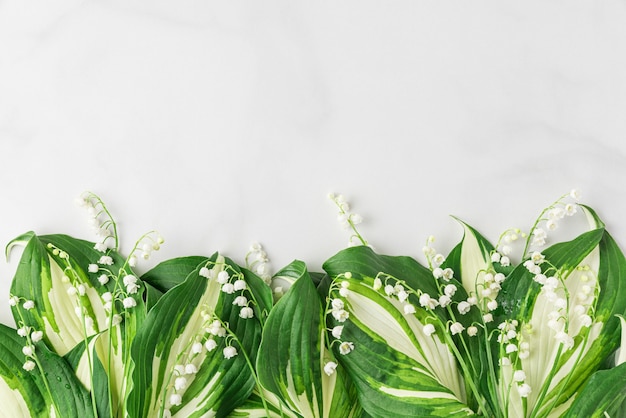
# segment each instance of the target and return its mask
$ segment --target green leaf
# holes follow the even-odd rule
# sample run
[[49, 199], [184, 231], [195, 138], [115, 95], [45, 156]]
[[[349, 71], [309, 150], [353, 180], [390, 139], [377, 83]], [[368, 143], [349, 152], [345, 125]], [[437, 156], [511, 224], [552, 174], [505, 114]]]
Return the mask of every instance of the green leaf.
[[[528, 359], [519, 359], [517, 367], [525, 371], [528, 383], [533, 391], [527, 399], [520, 399], [515, 390], [511, 390], [509, 412], [524, 411], [533, 416], [559, 416], [569, 409], [593, 372], [616, 350], [620, 343], [619, 320], [615, 315], [626, 312], [626, 296], [622, 279], [626, 273], [626, 259], [610, 235], [601, 227], [602, 223], [598, 220], [596, 224], [598, 228], [583, 234], [571, 241], [554, 245], [543, 252], [546, 259], [554, 268], [549, 270], [545, 264], [541, 265], [548, 276], [557, 273], [563, 281], [557, 292], [559, 297], [568, 300], [567, 307], [560, 311], [560, 327], [572, 340], [571, 348], [556, 341], [556, 331], [550, 327], [550, 312], [559, 310], [546, 292], [541, 290], [541, 286], [533, 281], [534, 276], [524, 266], [520, 266], [506, 279], [498, 300], [502, 309], [500, 318], [519, 318], [522, 332], [518, 337], [528, 342], [531, 355]], [[511, 370], [503, 368], [501, 386], [505, 390], [511, 386]], [[583, 325], [581, 314], [575, 311], [582, 308], [594, 319], [590, 326]], [[590, 214], [591, 220], [596, 214]]]
[[[450, 252], [441, 268], [451, 268], [456, 279], [449, 282], [458, 286], [457, 291], [453, 299], [457, 301], [465, 300], [470, 296], [482, 299], [481, 292], [484, 287], [486, 273], [494, 275], [496, 271], [491, 261], [491, 254], [494, 249], [493, 245], [488, 241], [476, 230], [459, 219], [454, 218], [462, 225], [464, 232], [461, 242]], [[466, 380], [471, 379], [477, 386], [490, 406], [494, 411], [499, 408], [497, 396], [493, 390], [496, 378], [490, 372], [496, 367], [497, 355], [493, 354], [485, 339], [482, 335], [471, 337], [466, 333], [462, 333], [453, 338], [463, 359], [470, 367], [468, 368], [469, 374], [464, 376]], [[461, 323], [465, 328], [482, 322], [482, 310], [473, 307], [466, 315], [455, 315], [455, 320]], [[479, 406], [469, 387], [465, 389], [468, 394], [467, 402], [475, 410]], [[460, 281], [462, 287], [457, 284], [456, 280]], [[492, 396], [487, 396], [488, 392]]]
[[236, 408], [227, 416], [230, 418], [246, 417], [251, 418], [264, 418], [269, 416], [271, 418], [299, 418], [300, 416], [284, 406], [280, 399], [270, 392], [263, 389], [263, 398], [259, 395], [259, 391], [256, 389], [245, 402]]
[[[76, 375], [89, 391], [93, 386], [93, 371], [96, 363], [92, 355], [95, 350], [101, 364], [105, 365], [114, 414], [122, 410], [131, 367], [124, 367], [129, 357], [129, 342], [134, 336], [137, 328], [145, 316], [145, 306], [143, 300], [143, 287], [133, 296], [137, 306], [128, 311], [122, 307], [120, 301], [116, 301], [112, 312], [106, 312], [102, 295], [107, 292], [114, 293], [121, 285], [111, 278], [104, 286], [97, 279], [107, 269], [113, 275], [119, 278], [132, 273], [126, 264], [126, 260], [114, 251], [107, 251], [113, 265], [100, 265], [100, 272], [89, 272], [88, 265], [97, 263], [104, 254], [94, 249], [93, 243], [63, 235], [38, 236], [33, 233], [27, 233], [8, 244], [8, 251], [18, 243], [25, 245], [11, 288], [11, 294], [20, 297], [22, 302], [11, 309], [18, 326], [26, 325], [44, 331], [44, 342], [61, 356], [75, 350], [79, 359], [76, 363]], [[108, 326], [113, 313], [124, 314], [123, 322], [109, 333]], [[36, 308], [28, 310], [23, 308], [23, 300], [33, 300]], [[84, 295], [70, 291], [79, 287], [84, 288]], [[87, 339], [91, 341], [91, 348], [85, 351]], [[88, 319], [93, 321], [92, 328], [86, 323]], [[79, 317], [77, 309], [83, 312]]]
[[23, 416], [38, 417], [61, 416], [94, 417], [91, 401], [88, 393], [76, 378], [73, 371], [64, 359], [47, 349], [42, 342], [36, 344], [36, 355], [46, 375], [42, 375], [37, 367], [29, 372], [23, 370], [22, 366], [27, 359], [21, 352], [26, 340], [18, 336], [16, 330], [0, 324], [0, 400], [3, 416], [19, 417]]
[[145, 282], [144, 281], [146, 290], [145, 295], [146, 293], [146, 307], [147, 311], [151, 310], [158, 300], [162, 297], [164, 293], [153, 286], [149, 283]]
[[187, 276], [201, 264], [206, 261], [206, 257], [200, 256], [187, 256], [163, 261], [141, 276], [141, 280], [148, 283], [163, 294], [175, 286], [183, 282]]
[[186, 256], [167, 260], [160, 263], [141, 276], [141, 280], [146, 284], [146, 301], [148, 312], [164, 294], [173, 287], [181, 283], [193, 271], [202, 263], [206, 261], [206, 257], [198, 256]]
[[[227, 270], [233, 282], [235, 277], [250, 280], [233, 262], [216, 254], [199, 265], [183, 279], [172, 279], [180, 282], [164, 294], [148, 314], [132, 345], [132, 356], [135, 366], [133, 372], [133, 387], [128, 399], [128, 414], [133, 417], [159, 417], [165, 409], [169, 409], [174, 417], [224, 416], [248, 398], [255, 384], [251, 369], [261, 337], [261, 325], [258, 317], [244, 319], [239, 316], [241, 308], [233, 304], [235, 297], [245, 295], [250, 301], [253, 297], [248, 289], [229, 294], [221, 291], [222, 286], [215, 278], [209, 279], [200, 275], [201, 267], [211, 268], [214, 275]], [[222, 337], [211, 336], [207, 331], [215, 319], [228, 326], [229, 333]], [[192, 351], [192, 343], [205, 343], [209, 337], [216, 341], [217, 347], [210, 352], [203, 348], [199, 354]], [[188, 383], [186, 389], [174, 390], [175, 379], [184, 374]], [[193, 364], [198, 370], [196, 374], [176, 371], [177, 364], [183, 366]], [[234, 346], [239, 354], [226, 360], [223, 354], [225, 346]], [[180, 260], [181, 266], [170, 265], [171, 270], [188, 271], [188, 260]], [[170, 400], [173, 393], [182, 394], [182, 403], [178, 406], [171, 404]]]
[[254, 302], [255, 315], [260, 321], [263, 326], [273, 306], [273, 297], [271, 288], [258, 276], [249, 270], [244, 268], [240, 268], [248, 285], [249, 289]]
[[490, 254], [494, 249], [493, 245], [483, 237], [480, 233], [470, 226], [457, 218], [464, 230], [463, 240], [456, 246], [446, 258], [446, 263], [441, 267], [449, 267], [453, 269], [455, 276], [462, 284], [468, 294], [476, 294], [480, 286], [484, 282], [483, 278], [487, 270], [491, 267]]
[[446, 317], [444, 312], [433, 313], [420, 308], [416, 293], [411, 293], [408, 300], [416, 309], [416, 314], [404, 314], [404, 305], [395, 298], [388, 297], [383, 291], [374, 289], [374, 281], [378, 276], [384, 284], [394, 285], [400, 284], [413, 292], [421, 291], [436, 297], [438, 291], [432, 273], [411, 258], [382, 256], [374, 253], [369, 247], [348, 247], [324, 263], [323, 269], [336, 281], [332, 297], [339, 298], [337, 288], [347, 281], [349, 293], [343, 300], [350, 317], [343, 324], [342, 341], [354, 343], [354, 350], [344, 355], [335, 350], [340, 361], [356, 384], [361, 404], [368, 414], [379, 417], [452, 416], [470, 416], [474, 412], [467, 406], [464, 384], [454, 356], [446, 342], [447, 333], [438, 325], [437, 333], [429, 337], [424, 334], [423, 329], [426, 323], [442, 324]]
[[619, 418], [626, 416], [626, 410], [622, 409], [622, 404], [626, 398], [626, 363], [611, 369], [599, 371], [593, 374], [563, 418], [603, 418], [607, 416]]
[[287, 292], [276, 304], [270, 313], [263, 331], [263, 338], [257, 360], [257, 370], [260, 382], [266, 389], [274, 394], [294, 412], [303, 417], [350, 417], [359, 410], [352, 387], [343, 370], [339, 367], [329, 376], [322, 370], [328, 362], [336, 362], [335, 358], [326, 346], [326, 328], [323, 306], [314, 284], [303, 262], [295, 261], [276, 274], [292, 280], [293, 284]]
[[[21, 240], [26, 244], [11, 287], [11, 294], [34, 301], [36, 308], [29, 311], [17, 307], [13, 308], [14, 319], [18, 324], [24, 319], [28, 324], [44, 330], [45, 340], [59, 355], [64, 355], [85, 339], [84, 324], [74, 310], [80, 305], [94, 319], [94, 328], [87, 331], [87, 337], [107, 329], [107, 317], [101, 297], [103, 293], [114, 291], [116, 285], [111, 281], [104, 287], [96, 280], [101, 273], [88, 273], [88, 266], [97, 262], [103, 254], [93, 249], [93, 243], [62, 235], [38, 236], [31, 232], [27, 241]], [[134, 296], [138, 306], [134, 311], [133, 323], [140, 322], [145, 312], [141, 292]], [[116, 253], [111, 251], [107, 254], [113, 259], [113, 266], [106, 266], [112, 269], [121, 269], [125, 264], [125, 260]], [[85, 285], [85, 296], [71, 295], [68, 291], [71, 286], [75, 287], [79, 284]], [[68, 254], [68, 258], [61, 258], [50, 245]], [[11, 248], [16, 244], [12, 242], [7, 246]], [[130, 274], [128, 267], [123, 268]], [[126, 320], [127, 326], [131, 324]]]

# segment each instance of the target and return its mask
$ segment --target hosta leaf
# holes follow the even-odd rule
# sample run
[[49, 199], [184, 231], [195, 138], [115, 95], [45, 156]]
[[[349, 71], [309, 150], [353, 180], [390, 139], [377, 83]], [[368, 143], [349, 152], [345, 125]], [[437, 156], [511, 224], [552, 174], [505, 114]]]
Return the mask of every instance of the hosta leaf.
[[36, 343], [36, 354], [45, 373], [43, 377], [38, 368], [28, 372], [21, 368], [27, 359], [21, 352], [26, 340], [18, 336], [16, 330], [0, 324], [0, 402], [2, 406], [2, 415], [10, 417], [61, 417], [66, 416], [79, 417], [95, 417], [94, 412], [89, 394], [76, 378], [73, 371], [63, 358], [47, 349], [43, 343]]
[[[94, 249], [93, 243], [63, 235], [38, 236], [31, 232], [23, 235], [9, 244], [7, 251], [19, 244], [25, 245], [11, 288], [11, 293], [25, 300], [34, 300], [35, 309], [25, 310], [22, 302], [12, 309], [17, 326], [25, 325], [44, 331], [44, 341], [60, 356], [75, 350], [79, 359], [76, 364], [76, 375], [89, 391], [93, 385], [93, 369], [96, 363], [92, 356], [93, 349], [107, 372], [114, 414], [122, 410], [128, 379], [129, 368], [123, 365], [128, 360], [129, 352], [126, 342], [131, 340], [145, 315], [145, 306], [142, 298], [143, 288], [131, 296], [137, 305], [131, 310], [124, 309], [119, 300], [115, 303], [113, 313], [124, 314], [124, 320], [109, 333], [108, 328], [112, 313], [105, 310], [102, 295], [107, 292], [115, 293], [120, 285], [112, 277], [121, 277], [131, 273], [123, 258], [113, 251], [109, 251], [105, 254], [110, 257], [112, 265], [100, 265], [100, 272], [89, 272], [89, 264], [96, 264], [104, 254]], [[110, 281], [103, 286], [98, 279], [104, 272], [109, 271]], [[93, 343], [87, 352], [85, 342], [88, 338]], [[77, 287], [82, 287], [84, 294], [76, 292]], [[89, 326], [87, 320], [93, 321], [93, 326]], [[77, 309], [83, 312], [80, 316]]]
[[[501, 367], [501, 389], [510, 394], [509, 413], [513, 416], [559, 416], [571, 408], [579, 390], [586, 383], [590, 376], [619, 345], [619, 319], [614, 315], [626, 312], [626, 297], [623, 278], [626, 273], [626, 260], [614, 241], [597, 220], [598, 228], [583, 234], [569, 242], [556, 244], [543, 252], [547, 261], [557, 269], [565, 287], [561, 284], [556, 292], [558, 297], [567, 301], [567, 305], [559, 311], [554, 298], [533, 280], [534, 275], [523, 266], [519, 266], [505, 282], [499, 299], [505, 316], [519, 319], [522, 332], [517, 338], [529, 344], [530, 356], [526, 359], [518, 359], [516, 368], [524, 370], [532, 392], [527, 399], [520, 399], [511, 383], [512, 375], [511, 367]], [[590, 325], [584, 323], [583, 315], [589, 314], [593, 319]], [[559, 312], [560, 318], [550, 316], [553, 311]], [[543, 268], [550, 274], [555, 273], [542, 264]], [[557, 336], [558, 331], [562, 337], [558, 341]]]
[[455, 276], [462, 284], [468, 294], [476, 294], [483, 282], [483, 278], [487, 270], [491, 267], [490, 254], [494, 249], [493, 245], [488, 241], [477, 231], [467, 224], [457, 219], [464, 229], [464, 233], [462, 241], [453, 249], [446, 259], [446, 263], [441, 267], [449, 267], [453, 269]]
[[287, 293], [279, 300], [270, 313], [263, 331], [263, 338], [257, 361], [257, 370], [261, 384], [269, 391], [273, 393], [294, 412], [303, 417], [349, 417], [359, 413], [359, 409], [349, 381], [343, 370], [339, 367], [328, 376], [323, 370], [325, 365], [336, 360], [326, 345], [326, 325], [322, 303], [315, 286], [303, 262], [295, 261], [279, 272], [277, 276], [289, 278], [293, 283]]
[[255, 418], [263, 418], [267, 417], [272, 418], [297, 418], [301, 417], [282, 404], [279, 398], [272, 393], [263, 389], [263, 397], [259, 396], [259, 391], [255, 390], [245, 402], [237, 407], [237, 408], [227, 416], [230, 418], [242, 417]]
[[[454, 300], [466, 300], [468, 296], [476, 297], [483, 305], [496, 296], [497, 292], [488, 298], [481, 295], [481, 291], [485, 288], [485, 277], [488, 272], [492, 278], [496, 271], [491, 261], [491, 254], [494, 249], [493, 245], [488, 241], [476, 230], [467, 224], [457, 219], [463, 228], [464, 233], [461, 242], [450, 252], [441, 268], [449, 268], [453, 270], [455, 278], [462, 283], [463, 289], [459, 289], [455, 295]], [[489, 402], [492, 409], [499, 409], [497, 397], [494, 395], [495, 377], [490, 374], [497, 361], [497, 356], [493, 355], [491, 349], [482, 336], [469, 337], [466, 332], [455, 336], [456, 345], [461, 348], [460, 353], [466, 363], [472, 366], [468, 368], [469, 375], [464, 377], [475, 382], [482, 393], [486, 394], [491, 392], [492, 396], [485, 396], [486, 402]], [[472, 308], [469, 313], [462, 315], [455, 314], [455, 320], [459, 321], [466, 329], [473, 324], [482, 322], [481, 316], [482, 312], [477, 308]], [[474, 408], [479, 407], [468, 387], [468, 404]]]
[[[431, 336], [426, 336], [423, 331], [425, 323], [437, 322], [436, 314], [445, 321], [445, 315], [442, 311], [434, 314], [419, 307], [416, 294], [412, 292], [405, 303], [388, 296], [381, 290], [374, 290], [374, 279], [381, 276], [384, 283], [394, 286], [401, 283], [405, 289], [437, 295], [438, 290], [431, 272], [409, 257], [391, 257], [378, 255], [367, 247], [353, 247], [342, 251], [324, 263], [324, 269], [339, 287], [345, 282], [349, 284], [347, 297], [342, 298], [350, 317], [343, 324], [342, 342], [352, 342], [355, 349], [343, 356], [337, 349], [339, 359], [356, 384], [362, 406], [370, 415], [379, 417], [452, 416], [470, 416], [474, 412], [467, 406], [464, 384], [454, 356], [445, 340], [446, 334], [441, 328]], [[406, 303], [411, 303], [415, 309], [415, 314], [405, 314], [404, 309]], [[331, 297], [340, 299], [336, 286]], [[332, 346], [340, 347], [339, 341]]]
[[602, 418], [606, 417], [623, 418], [626, 414], [623, 403], [626, 398], [626, 363], [608, 370], [598, 371], [592, 375], [585, 387], [579, 394], [569, 410], [562, 418]]
[[[245, 295], [249, 301], [253, 298], [250, 290], [239, 290], [231, 294], [221, 291], [222, 285], [213, 277], [226, 270], [232, 279], [236, 276], [246, 280], [249, 288], [255, 287], [261, 279], [253, 275], [246, 275], [231, 261], [216, 254], [202, 262], [182, 280], [163, 295], [149, 313], [132, 346], [132, 356], [135, 366], [133, 373], [134, 386], [128, 400], [129, 415], [133, 417], [159, 417], [166, 408], [176, 417], [224, 416], [248, 398], [255, 383], [250, 367], [254, 360], [261, 336], [260, 307], [255, 305], [255, 317], [244, 319], [239, 316], [241, 308], [233, 303], [236, 297]], [[232, 333], [224, 336], [212, 337], [208, 330], [215, 319], [221, 321]], [[216, 341], [216, 346], [211, 352], [203, 348], [196, 353], [192, 349], [192, 343], [205, 343], [209, 337]], [[239, 354], [229, 359], [224, 358], [223, 349], [228, 346], [234, 347]], [[175, 379], [184, 376], [187, 380], [186, 388], [174, 389]], [[199, 274], [204, 266], [212, 269], [213, 278], [209, 279]], [[195, 374], [175, 368], [192, 364], [198, 370]], [[168, 266], [183, 272], [188, 271], [188, 260], [181, 260], [182, 267]], [[180, 405], [171, 402], [173, 393], [182, 396]]]
[[206, 257], [200, 256], [188, 256], [167, 260], [162, 262], [141, 276], [142, 281], [146, 282], [162, 293], [166, 292], [175, 286], [183, 282], [187, 276], [206, 260]]
[[160, 263], [141, 276], [141, 280], [146, 284], [146, 300], [147, 310], [149, 311], [163, 295], [166, 292], [173, 287], [181, 283], [201, 263], [206, 260], [206, 257], [198, 256], [188, 256], [167, 260]]

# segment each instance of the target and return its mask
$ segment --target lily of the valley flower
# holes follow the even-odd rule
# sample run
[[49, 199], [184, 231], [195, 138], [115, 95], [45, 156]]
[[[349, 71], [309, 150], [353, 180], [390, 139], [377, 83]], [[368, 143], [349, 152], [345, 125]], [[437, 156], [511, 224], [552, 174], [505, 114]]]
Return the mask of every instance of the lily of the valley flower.
[[332, 375], [337, 367], [337, 363], [336, 363], [332, 361], [328, 361], [324, 366], [324, 371], [328, 376]]
[[230, 359], [234, 357], [238, 354], [237, 349], [233, 346], [229, 346], [231, 345], [227, 346], [223, 349], [223, 355], [226, 359]]

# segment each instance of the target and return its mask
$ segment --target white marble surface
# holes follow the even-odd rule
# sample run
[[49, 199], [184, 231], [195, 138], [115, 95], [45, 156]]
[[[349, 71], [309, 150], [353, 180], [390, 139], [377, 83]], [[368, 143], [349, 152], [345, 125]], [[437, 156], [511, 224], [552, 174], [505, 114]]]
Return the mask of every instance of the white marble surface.
[[[119, 222], [123, 246], [127, 251], [140, 234], [154, 227], [168, 240], [152, 264], [170, 257], [219, 251], [241, 261], [251, 240], [263, 243], [276, 269], [296, 258], [306, 260], [313, 270], [346, 244], [347, 234], [336, 224], [335, 209], [325, 196], [331, 191], [342, 191], [365, 220], [360, 229], [380, 252], [418, 256], [426, 236], [436, 234], [438, 248], [447, 252], [460, 238], [461, 231], [447, 214], [461, 216], [494, 241], [502, 230], [513, 225], [527, 228], [540, 209], [574, 186], [582, 189], [584, 202], [595, 207], [623, 248], [626, 243], [626, 141], [626, 7], [623, 1], [438, 2], [430, 1], [255, 2], [153, 1], [0, 0], [0, 244], [30, 229], [42, 234], [61, 232], [92, 239], [83, 211], [73, 205], [73, 198], [86, 188], [101, 195]], [[10, 262], [0, 261], [0, 299], [6, 299], [18, 254]], [[10, 323], [8, 306], [1, 305], [0, 321]]]

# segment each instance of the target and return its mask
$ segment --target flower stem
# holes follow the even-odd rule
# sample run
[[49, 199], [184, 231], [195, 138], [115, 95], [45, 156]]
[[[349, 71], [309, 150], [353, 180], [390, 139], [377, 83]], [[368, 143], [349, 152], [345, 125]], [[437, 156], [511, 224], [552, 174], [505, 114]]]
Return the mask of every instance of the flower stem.
[[254, 379], [267, 417], [271, 416], [267, 402], [263, 393], [263, 388], [256, 373], [255, 367], [254, 367], [249, 356], [241, 342], [238, 338], [237, 335], [218, 318], [233, 340], [236, 341], [240, 348], [242, 353]]
[[[478, 411], [488, 416], [495, 416], [491, 410], [483, 397], [477, 387], [475, 382], [471, 379], [467, 379], [466, 382], [467, 382], [479, 405], [480, 410]], [[471, 376], [470, 372], [462, 356], [451, 337], [447, 332], [444, 332], [444, 337], [448, 346], [452, 350], [460, 365], [463, 370], [465, 376]]]

